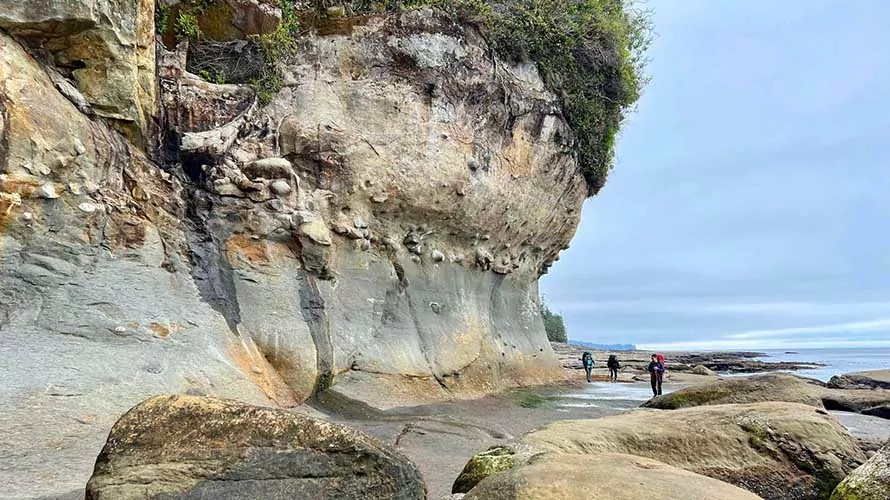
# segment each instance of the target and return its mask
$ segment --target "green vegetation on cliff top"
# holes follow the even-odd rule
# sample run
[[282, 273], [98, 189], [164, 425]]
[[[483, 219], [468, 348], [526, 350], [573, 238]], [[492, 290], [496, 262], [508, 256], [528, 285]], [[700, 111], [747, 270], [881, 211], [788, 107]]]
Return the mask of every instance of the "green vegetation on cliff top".
[[[261, 41], [267, 56], [268, 70], [253, 83], [263, 103], [268, 102], [280, 88], [281, 80], [276, 73], [275, 62], [294, 50], [299, 36], [310, 31], [301, 29], [301, 22], [312, 18], [321, 23], [326, 19], [348, 16], [362, 16], [432, 6], [448, 12], [478, 26], [494, 50], [505, 60], [535, 62], [547, 85], [561, 100], [563, 113], [575, 133], [575, 149], [578, 154], [581, 171], [587, 183], [589, 196], [595, 195], [604, 185], [614, 162], [615, 140], [626, 113], [638, 99], [647, 79], [644, 72], [646, 50], [651, 40], [651, 26], [648, 12], [635, 8], [630, 0], [316, 0], [308, 1], [274, 0], [282, 12], [282, 23], [275, 32], [263, 36]], [[213, 0], [187, 0], [182, 4], [193, 6], [177, 16], [175, 28], [178, 37], [193, 39], [202, 36], [194, 21], [195, 13], [204, 9]], [[158, 28], [169, 26], [168, 13], [158, 11]]]
[[456, 14], [479, 25], [493, 47], [505, 59], [516, 61], [530, 60], [536, 63], [549, 88], [561, 98], [563, 111], [576, 136], [576, 147], [582, 172], [587, 182], [589, 195], [595, 195], [604, 185], [614, 160], [615, 141], [626, 112], [638, 99], [647, 80], [644, 72], [645, 56], [652, 34], [648, 12], [635, 8], [629, 0], [313, 0], [317, 10], [342, 8], [344, 13], [353, 15], [413, 8], [431, 5]]
[[540, 312], [546, 333], [549, 341], [567, 343], [568, 339], [567, 333], [562, 316], [560, 314], [552, 312], [545, 303], [543, 297], [540, 298]]

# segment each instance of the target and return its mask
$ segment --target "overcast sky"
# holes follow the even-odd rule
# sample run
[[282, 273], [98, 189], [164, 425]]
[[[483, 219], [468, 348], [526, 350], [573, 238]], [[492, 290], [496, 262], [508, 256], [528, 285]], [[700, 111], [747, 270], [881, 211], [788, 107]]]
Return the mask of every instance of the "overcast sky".
[[787, 348], [890, 345], [890, 0], [743, 0], [650, 0], [657, 37], [650, 52], [652, 81], [620, 137], [617, 164], [602, 194], [586, 203], [579, 232], [541, 285], [550, 306], [564, 315], [571, 338], [601, 342], [629, 342], [652, 348]]

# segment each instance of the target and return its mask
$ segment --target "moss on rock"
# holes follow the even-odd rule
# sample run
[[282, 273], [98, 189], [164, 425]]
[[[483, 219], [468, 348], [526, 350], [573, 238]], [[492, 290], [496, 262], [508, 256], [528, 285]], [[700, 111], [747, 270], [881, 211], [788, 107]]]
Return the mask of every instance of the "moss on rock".
[[855, 470], [849, 475], [836, 487], [831, 495], [830, 500], [887, 500], [890, 496], [890, 444], [888, 444], [864, 464]]
[[482, 480], [496, 473], [512, 469], [516, 464], [514, 451], [508, 448], [499, 446], [500, 447], [493, 447], [486, 451], [475, 455], [470, 459], [454, 483], [452, 489], [452, 493], [466, 493]]

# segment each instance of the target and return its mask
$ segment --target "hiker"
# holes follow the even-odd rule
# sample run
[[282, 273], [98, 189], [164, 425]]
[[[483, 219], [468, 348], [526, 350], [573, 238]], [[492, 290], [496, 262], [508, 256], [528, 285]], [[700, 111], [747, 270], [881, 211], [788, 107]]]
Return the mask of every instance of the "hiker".
[[662, 384], [664, 369], [664, 363], [659, 362], [657, 354], [651, 354], [651, 360], [648, 366], [648, 370], [650, 373], [650, 379], [653, 392], [653, 397], [662, 395]]
[[591, 372], [594, 365], [594, 361], [592, 355], [588, 352], [584, 352], [581, 359], [586, 375], [587, 381], [588, 383], [592, 382], [591, 377]]
[[607, 366], [609, 370], [610, 382], [617, 382], [618, 372], [620, 368], [620, 364], [618, 360], [616, 355], [613, 354], [608, 357]]

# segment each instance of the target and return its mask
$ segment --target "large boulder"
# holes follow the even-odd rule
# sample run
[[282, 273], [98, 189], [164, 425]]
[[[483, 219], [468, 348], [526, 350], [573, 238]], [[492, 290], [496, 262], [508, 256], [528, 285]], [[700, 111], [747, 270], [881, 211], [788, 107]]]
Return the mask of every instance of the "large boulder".
[[770, 373], [746, 377], [727, 378], [685, 388], [647, 401], [642, 407], [662, 409], [675, 409], [695, 406], [772, 401], [800, 403], [830, 410], [858, 412], [881, 417], [884, 413], [883, 409], [890, 401], [890, 391], [880, 389], [868, 390], [846, 390], [827, 387], [820, 381], [783, 373]]
[[736, 403], [750, 403], [766, 401], [781, 401], [805, 404], [822, 408], [821, 395], [823, 387], [820, 382], [782, 373], [771, 373], [754, 376], [726, 378], [682, 389], [650, 400], [643, 404], [644, 408], [675, 409], [703, 405], [712, 405]]
[[841, 389], [890, 389], [890, 370], [875, 370], [869, 371], [857, 372], [835, 376], [830, 379], [828, 383], [829, 387]]
[[890, 498], [890, 443], [888, 443], [864, 464], [856, 469], [837, 486], [831, 496], [831, 500], [885, 500]]
[[504, 473], [492, 475], [481, 482], [465, 496], [463, 500], [545, 500], [582, 498], [593, 500], [636, 500], [652, 498], [664, 499], [756, 500], [761, 497], [733, 485], [642, 457], [613, 453], [593, 454], [595, 455], [545, 454], [534, 458], [527, 464]]
[[703, 365], [697, 365], [689, 371], [694, 375], [712, 376], [717, 375], [716, 372], [708, 368]]
[[765, 402], [756, 404], [703, 406], [667, 412], [644, 410], [601, 419], [559, 421], [530, 433], [505, 447], [513, 452], [514, 465], [521, 465], [536, 453], [553, 452], [582, 455], [612, 452], [644, 457], [730, 483], [772, 500], [795, 500], [827, 498], [836, 485], [851, 471], [867, 459], [843, 426], [823, 410], [800, 404]]
[[277, 409], [252, 406], [233, 401], [191, 396], [158, 396], [143, 402], [128, 412], [114, 425], [86, 488], [86, 500], [160, 500], [264, 498], [269, 500], [298, 498], [327, 499], [425, 499], [426, 491], [420, 473], [408, 459], [374, 439], [348, 427]]

